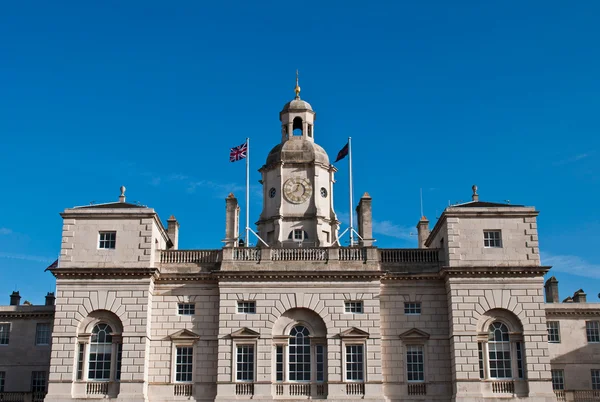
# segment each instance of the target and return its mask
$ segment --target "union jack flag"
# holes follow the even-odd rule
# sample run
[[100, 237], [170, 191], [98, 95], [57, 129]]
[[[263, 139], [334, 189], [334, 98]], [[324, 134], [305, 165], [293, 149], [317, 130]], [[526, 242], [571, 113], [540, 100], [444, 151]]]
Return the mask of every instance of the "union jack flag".
[[247, 142], [246, 142], [241, 145], [230, 149], [230, 162], [233, 162], [238, 161], [247, 157]]

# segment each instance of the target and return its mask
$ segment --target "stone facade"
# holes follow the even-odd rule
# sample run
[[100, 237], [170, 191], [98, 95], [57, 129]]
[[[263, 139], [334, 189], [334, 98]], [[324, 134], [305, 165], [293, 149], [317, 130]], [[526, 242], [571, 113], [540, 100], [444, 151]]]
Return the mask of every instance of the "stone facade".
[[[424, 215], [418, 222], [419, 249], [381, 249], [373, 246], [372, 198], [365, 193], [357, 205], [359, 245], [340, 248], [336, 238], [339, 226], [333, 207], [333, 167], [324, 151], [314, 143], [314, 112], [309, 104], [297, 97], [281, 111], [282, 142], [272, 150], [262, 168], [265, 205], [257, 226], [263, 247], [240, 247], [238, 201], [232, 194], [226, 198], [225, 247], [217, 250], [179, 250], [179, 222], [171, 215], [166, 229], [153, 208], [126, 203], [123, 187], [118, 202], [65, 209], [60, 259], [49, 268], [57, 280], [56, 307], [11, 306], [0, 309], [0, 324], [10, 322], [10, 344], [0, 346], [0, 369], [8, 372], [3, 398], [11, 391], [28, 391], [29, 371], [48, 371], [48, 402], [105, 400], [136, 402], [165, 401], [322, 400], [351, 401], [433, 401], [462, 402], [512, 400], [535, 402], [600, 399], [590, 373], [600, 369], [600, 342], [586, 333], [588, 322], [600, 322], [600, 307], [586, 302], [583, 291], [561, 304], [552, 279], [544, 301], [543, 278], [550, 268], [540, 264], [536, 219], [538, 212], [532, 207], [481, 202], [474, 186], [472, 202], [447, 207], [431, 230]], [[51, 347], [33, 353], [30, 343], [36, 321], [53, 322]], [[548, 321], [560, 323], [562, 342], [548, 342]], [[556, 379], [560, 369], [564, 379], [562, 387]]]

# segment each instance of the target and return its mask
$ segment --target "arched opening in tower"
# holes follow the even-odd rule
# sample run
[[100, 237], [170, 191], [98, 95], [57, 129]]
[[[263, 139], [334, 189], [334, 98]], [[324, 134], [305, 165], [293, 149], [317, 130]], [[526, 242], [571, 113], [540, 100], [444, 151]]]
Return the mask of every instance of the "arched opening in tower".
[[301, 118], [300, 117], [296, 117], [293, 121], [293, 135], [296, 136], [302, 136], [303, 132], [303, 122]]

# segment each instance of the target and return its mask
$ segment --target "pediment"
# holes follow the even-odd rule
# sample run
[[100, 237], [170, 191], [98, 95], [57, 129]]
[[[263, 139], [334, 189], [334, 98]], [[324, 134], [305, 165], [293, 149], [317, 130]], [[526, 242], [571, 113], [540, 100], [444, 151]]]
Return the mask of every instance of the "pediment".
[[341, 338], [367, 338], [369, 337], [369, 333], [355, 327], [352, 327], [340, 333], [339, 336]]
[[201, 337], [197, 334], [193, 332], [186, 329], [182, 329], [168, 336], [169, 339], [174, 340], [180, 341], [189, 340], [196, 340], [200, 338]]
[[430, 334], [415, 328], [413, 328], [399, 335], [400, 339], [405, 340], [403, 341], [416, 340], [425, 340], [429, 339], [430, 335]]
[[231, 333], [230, 336], [232, 338], [257, 338], [261, 335], [259, 333], [250, 329], [246, 327], [244, 327], [240, 329]]

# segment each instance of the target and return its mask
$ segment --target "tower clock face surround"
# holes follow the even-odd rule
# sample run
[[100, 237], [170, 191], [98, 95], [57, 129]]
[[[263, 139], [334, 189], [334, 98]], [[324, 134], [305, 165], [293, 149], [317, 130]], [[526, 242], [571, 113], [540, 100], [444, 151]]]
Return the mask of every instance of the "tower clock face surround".
[[283, 192], [286, 199], [290, 202], [295, 204], [299, 204], [304, 202], [308, 200], [312, 194], [312, 187], [309, 180], [302, 178], [297, 177], [293, 177], [284, 182]]

